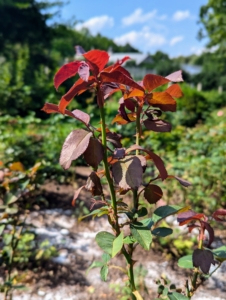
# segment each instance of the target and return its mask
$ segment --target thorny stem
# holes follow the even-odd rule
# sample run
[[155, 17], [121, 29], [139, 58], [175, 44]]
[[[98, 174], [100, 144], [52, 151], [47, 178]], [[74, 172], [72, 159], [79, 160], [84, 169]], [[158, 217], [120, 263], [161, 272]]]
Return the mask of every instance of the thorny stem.
[[[114, 211], [115, 225], [116, 236], [117, 236], [121, 233], [118, 221], [116, 196], [112, 179], [110, 173], [107, 160], [107, 149], [106, 132], [105, 113], [104, 108], [101, 104], [99, 107], [100, 108], [101, 126], [102, 140], [102, 144], [104, 148], [104, 156], [103, 161], [104, 163], [105, 173], [108, 183], [110, 190], [112, 206]], [[134, 279], [133, 266], [132, 256], [127, 252], [124, 246], [122, 248], [122, 253], [124, 256], [126, 260], [128, 267], [128, 273], [130, 284], [132, 291], [136, 290]], [[100, 89], [98, 89], [97, 96], [99, 98], [103, 97], [102, 96]], [[101, 99], [99, 99], [98, 103], [102, 103]]]

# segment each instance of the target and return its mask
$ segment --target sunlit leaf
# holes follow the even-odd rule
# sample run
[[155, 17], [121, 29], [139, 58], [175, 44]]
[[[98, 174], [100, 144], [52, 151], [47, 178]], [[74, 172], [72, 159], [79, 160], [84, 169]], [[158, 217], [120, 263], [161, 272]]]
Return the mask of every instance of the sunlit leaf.
[[80, 63], [82, 64], [80, 64], [78, 69], [78, 73], [81, 79], [85, 80], [83, 81], [88, 81], [89, 75], [89, 65], [87, 63], [83, 62]]
[[116, 237], [113, 242], [112, 254], [112, 258], [116, 256], [122, 248], [123, 244], [123, 233], [122, 231], [119, 235], [119, 236]]
[[139, 291], [135, 290], [137, 291], [133, 291], [133, 293], [135, 296], [137, 300], [143, 300], [143, 298], [140, 294]]
[[104, 231], [97, 233], [95, 239], [98, 245], [102, 250], [110, 255], [112, 255], [113, 242], [115, 238], [115, 236], [108, 232]]
[[152, 98], [148, 99], [148, 102], [151, 106], [155, 107], [159, 107], [162, 111], [168, 111], [175, 112], [176, 110], [176, 102], [172, 96], [166, 92], [155, 92], [152, 94]]
[[140, 222], [135, 222], [130, 225], [131, 231], [132, 234], [134, 238], [145, 250], [149, 250], [152, 241], [152, 237], [150, 229], [142, 223]]
[[143, 171], [140, 159], [135, 156], [126, 156], [125, 158], [120, 160], [114, 164], [112, 166], [112, 172], [114, 180], [121, 188], [125, 189], [125, 190], [130, 188], [135, 189], [136, 189], [141, 185], [142, 181], [142, 177]]
[[170, 132], [172, 127], [170, 123], [159, 119], [157, 120], [150, 120], [148, 119], [143, 122], [145, 127], [150, 130], [157, 132]]
[[174, 72], [167, 76], [165, 78], [172, 82], [181, 82], [183, 81], [182, 74], [182, 70], [180, 70], [175, 72]]
[[68, 169], [71, 165], [71, 162], [76, 159], [85, 152], [89, 144], [90, 137], [92, 136], [92, 133], [84, 130], [83, 129], [79, 129], [71, 132], [67, 137], [64, 143], [61, 151], [60, 160], [60, 164], [64, 169]]
[[169, 300], [187, 300], [191, 299], [177, 292], [171, 292], [166, 295], [169, 297]]
[[98, 75], [100, 71], [102, 71], [104, 67], [108, 62], [109, 58], [109, 54], [105, 51], [97, 50], [92, 50], [90, 51], [83, 54], [83, 55], [89, 63], [91, 68], [92, 68], [94, 73], [96, 76]]
[[144, 198], [151, 204], [155, 204], [156, 202], [162, 198], [163, 194], [163, 193], [160, 187], [156, 185], [153, 184], [149, 184], [144, 190]]
[[104, 150], [103, 146], [99, 140], [91, 137], [87, 148], [84, 153], [84, 158], [87, 164], [91, 166], [95, 169], [97, 168], [100, 163], [103, 159], [104, 154]]
[[170, 94], [172, 97], [179, 98], [183, 96], [182, 90], [181, 89], [179, 85], [177, 84], [172, 84], [171, 86], [167, 88], [166, 92]]
[[25, 170], [23, 164], [20, 162], [12, 162], [14, 163], [10, 164], [9, 168], [11, 171], [15, 171], [24, 172]]
[[116, 70], [117, 71], [110, 72], [112, 73], [102, 72], [100, 73], [100, 77], [102, 82], [114, 82], [136, 88], [136, 89], [143, 90], [143, 88], [134, 81], [132, 79], [121, 72]]
[[73, 61], [75, 62], [71, 62], [62, 66], [58, 72], [56, 74], [54, 78], [54, 85], [56, 89], [66, 80], [71, 77], [76, 75], [79, 67], [82, 62], [80, 61]]
[[69, 91], [63, 96], [62, 97], [59, 104], [59, 111], [64, 114], [65, 113], [65, 109], [76, 95], [89, 89], [92, 84], [93, 84], [95, 80], [93, 76], [90, 76], [88, 80], [88, 82], [82, 80], [81, 78], [77, 80], [75, 84], [71, 87]]
[[149, 92], [153, 91], [156, 88], [162, 85], [170, 82], [170, 80], [166, 79], [167, 78], [158, 75], [152, 74], [148, 74], [144, 76], [143, 82], [144, 88]]
[[192, 255], [188, 255], [181, 257], [178, 261], [178, 266], [182, 268], [192, 269], [194, 266], [193, 267]]

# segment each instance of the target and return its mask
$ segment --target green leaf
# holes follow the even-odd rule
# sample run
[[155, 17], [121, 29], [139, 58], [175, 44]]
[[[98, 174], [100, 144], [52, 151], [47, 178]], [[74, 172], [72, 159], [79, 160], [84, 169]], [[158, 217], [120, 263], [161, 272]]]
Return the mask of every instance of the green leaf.
[[105, 263], [109, 262], [111, 260], [111, 256], [107, 253], [103, 253], [102, 255], [102, 259], [104, 262]]
[[150, 218], [146, 218], [148, 219], [144, 219], [138, 222], [141, 223], [142, 223], [144, 227], [147, 227], [147, 229], [151, 229], [151, 228], [154, 223], [152, 219]]
[[102, 232], [100, 232], [97, 234], [95, 239], [99, 247], [105, 252], [111, 255], [112, 255], [113, 244], [115, 237], [115, 236], [108, 232], [104, 231]]
[[18, 197], [12, 193], [10, 192], [6, 194], [4, 198], [4, 202], [9, 205], [10, 204], [11, 204], [17, 201], [18, 199]]
[[216, 256], [217, 260], [221, 261], [222, 262], [226, 260], [226, 246], [222, 246], [218, 248], [213, 250], [214, 251], [212, 251], [215, 256]]
[[0, 227], [0, 237], [4, 231], [6, 225], [5, 224], [1, 224]]
[[194, 266], [193, 267], [192, 255], [188, 255], [181, 257], [178, 261], [178, 266], [182, 268], [192, 269]]
[[103, 281], [107, 281], [108, 270], [108, 266], [106, 265], [102, 266], [102, 267], [100, 271], [101, 278]]
[[86, 273], [88, 273], [91, 269], [100, 267], [104, 267], [102, 266], [106, 264], [105, 263], [101, 261], [94, 261], [87, 270]]
[[175, 292], [171, 293], [168, 293], [168, 296], [170, 300], [188, 300], [191, 299], [179, 293]]
[[122, 249], [123, 243], [123, 233], [122, 231], [119, 235], [119, 236], [116, 237], [113, 242], [112, 254], [112, 258], [115, 257], [118, 252]]
[[132, 244], [136, 241], [133, 236], [128, 236], [124, 238], [123, 243], [126, 244]]
[[99, 209], [97, 209], [93, 211], [87, 215], [80, 217], [79, 220], [80, 221], [87, 217], [93, 216], [94, 217], [98, 216], [102, 214], [107, 214], [108, 212], [108, 207], [106, 206], [104, 206]]
[[16, 206], [12, 206], [14, 207], [7, 207], [5, 211], [6, 213], [11, 214], [16, 214], [18, 211], [18, 207]]
[[131, 232], [134, 238], [145, 250], [149, 250], [152, 240], [152, 236], [149, 228], [140, 222], [136, 222], [136, 223], [131, 224]]
[[145, 207], [141, 207], [137, 212], [137, 216], [139, 217], [143, 217], [147, 215], [148, 213], [147, 208]]
[[173, 230], [171, 228], [163, 227], [157, 227], [159, 228], [155, 228], [152, 232], [152, 234], [157, 236], [164, 237], [165, 237], [173, 233]]
[[170, 205], [172, 206], [164, 205], [166, 206], [162, 206], [156, 209], [153, 214], [153, 219], [154, 223], [156, 223], [158, 222], [162, 219], [167, 217], [168, 216], [173, 215], [180, 211], [182, 208], [182, 207], [175, 205]]

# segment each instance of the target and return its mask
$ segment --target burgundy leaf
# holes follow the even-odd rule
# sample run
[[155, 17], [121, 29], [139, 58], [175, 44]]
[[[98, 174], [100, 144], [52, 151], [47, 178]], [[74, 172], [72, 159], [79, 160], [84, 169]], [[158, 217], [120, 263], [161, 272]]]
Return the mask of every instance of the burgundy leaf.
[[153, 91], [156, 88], [162, 85], [170, 82], [170, 80], [164, 77], [157, 75], [152, 74], [148, 74], [144, 76], [143, 82], [144, 88], [149, 92]]
[[113, 132], [108, 132], [107, 131], [106, 136], [107, 141], [111, 142], [116, 148], [121, 148], [122, 146], [121, 141], [120, 143], [121, 139], [121, 135]]
[[[212, 215], [213, 218], [217, 221], [224, 222], [226, 221], [225, 216], [226, 216], [226, 209], [217, 209]], [[220, 217], [218, 216], [223, 216], [221, 217]], [[221, 218], [223, 217], [224, 217], [225, 218]]]
[[109, 57], [108, 53], [106, 51], [96, 50], [92, 50], [90, 51], [83, 54], [83, 55], [89, 63], [89, 64], [93, 71], [96, 76], [103, 70], [104, 66], [108, 63]]
[[[65, 114], [74, 118], [82, 122], [87, 126], [88, 125], [90, 120], [90, 116], [82, 111], [78, 110], [77, 109], [72, 111], [72, 112], [66, 109], [65, 112]], [[55, 104], [49, 103], [45, 103], [44, 107], [41, 109], [47, 113], [60, 113], [59, 108], [59, 106]]]
[[124, 100], [122, 97], [119, 101], [120, 106], [119, 107], [118, 111], [119, 113], [122, 117], [122, 118], [128, 122], [131, 122], [127, 115], [125, 108], [125, 105]]
[[208, 274], [212, 263], [214, 266], [216, 262], [215, 262], [213, 253], [211, 251], [207, 250], [195, 249], [197, 250], [194, 250], [192, 257], [194, 267], [198, 268], [202, 269], [201, 270], [204, 274]]
[[104, 96], [104, 99], [106, 99], [111, 95], [116, 92], [120, 90], [119, 85], [119, 84], [111, 82], [108, 82], [101, 84], [101, 90]]
[[114, 151], [113, 158], [117, 159], [121, 159], [125, 157], [125, 148], [116, 148]]
[[156, 185], [152, 184], [148, 185], [144, 190], [144, 197], [150, 204], [154, 204], [159, 200], [162, 198], [163, 194], [163, 193], [160, 187]]
[[130, 151], [139, 150], [146, 152], [150, 157], [153, 161], [158, 170], [159, 170], [160, 174], [162, 180], [165, 180], [168, 176], [168, 174], [166, 170], [163, 162], [161, 158], [157, 155], [151, 151], [143, 148], [142, 147], [137, 145], [134, 145], [132, 146], [126, 150], [126, 153], [129, 153]]
[[[207, 219], [207, 217], [202, 213], [196, 213], [192, 211], [187, 211], [189, 212], [186, 212], [179, 214], [177, 219], [179, 223], [180, 226], [187, 224], [192, 221], [197, 221], [197, 220], [201, 222], [204, 220], [208, 220]], [[201, 220], [202, 218], [203, 220]]]
[[197, 213], [191, 210], [188, 211], [184, 212], [183, 212], [179, 214], [178, 213], [177, 220], [179, 223], [180, 223], [186, 220], [191, 218], [195, 215], [197, 214]]
[[207, 231], [209, 235], [209, 239], [208, 246], [209, 248], [210, 246], [214, 240], [214, 231], [210, 224], [206, 222], [203, 221], [201, 222], [204, 227]]
[[135, 112], [136, 106], [136, 104], [130, 99], [124, 99], [124, 102], [127, 109], [133, 112]]
[[92, 84], [93, 84], [95, 80], [93, 76], [90, 76], [88, 82], [82, 80], [81, 78], [76, 81], [76, 82], [71, 88], [61, 99], [59, 104], [59, 108], [60, 112], [64, 114], [65, 113], [65, 109], [76, 95], [83, 92], [88, 89], [89, 89]]
[[91, 137], [89, 143], [89, 144], [85, 152], [84, 153], [84, 158], [87, 164], [91, 166], [95, 169], [97, 168], [100, 163], [103, 159], [104, 155], [104, 149], [100, 141]]
[[83, 186], [82, 186], [77, 190], [76, 190], [72, 201], [72, 205], [75, 206], [76, 202], [77, 199], [81, 191], [85, 186], [84, 184]]
[[106, 72], [102, 72], [100, 73], [100, 77], [102, 82], [115, 82], [117, 83], [126, 85], [143, 91], [143, 88], [134, 81], [132, 79], [121, 72], [116, 70], [110, 73]]
[[89, 77], [89, 65], [85, 62], [81, 62], [81, 63], [78, 69], [78, 73], [81, 79], [82, 79], [87, 82]]
[[112, 165], [112, 172], [114, 180], [123, 190], [126, 190], [131, 188], [134, 189], [138, 189], [142, 182], [142, 179], [143, 171], [140, 159], [135, 156], [126, 156], [126, 157], [118, 161]]
[[171, 126], [172, 128], [171, 124], [165, 121], [159, 119], [157, 120], [150, 120], [148, 119], [143, 122], [145, 127], [150, 130], [157, 132], [170, 132], [171, 130]]
[[[90, 116], [86, 113], [77, 109], [75, 110], [74, 110], [71, 112], [76, 119], [81, 121], [82, 122], [86, 125], [89, 125], [90, 120]], [[66, 112], [65, 113], [66, 115]]]
[[90, 191], [91, 191], [93, 196], [98, 196], [103, 194], [103, 192], [101, 183], [100, 179], [96, 173], [96, 172], [93, 171], [89, 176], [86, 183], [85, 188]]
[[172, 175], [168, 175], [168, 178], [174, 178], [179, 181], [179, 183], [185, 187], [186, 187], [193, 185], [189, 182], [185, 180], [184, 179], [177, 176]]
[[165, 77], [165, 78], [172, 82], [181, 82], [183, 81], [182, 74], [182, 70], [180, 70], [175, 72]]
[[76, 75], [78, 71], [79, 67], [82, 62], [80, 61], [73, 61], [75, 62], [71, 62], [62, 66], [58, 72], [56, 74], [54, 78], [54, 85], [56, 89], [66, 80], [71, 77]]
[[60, 160], [60, 164], [64, 169], [68, 169], [71, 165], [71, 162], [76, 159], [85, 152], [89, 144], [89, 141], [92, 135], [92, 133], [84, 130], [83, 129], [79, 129], [71, 132], [67, 137], [64, 143], [61, 151]]

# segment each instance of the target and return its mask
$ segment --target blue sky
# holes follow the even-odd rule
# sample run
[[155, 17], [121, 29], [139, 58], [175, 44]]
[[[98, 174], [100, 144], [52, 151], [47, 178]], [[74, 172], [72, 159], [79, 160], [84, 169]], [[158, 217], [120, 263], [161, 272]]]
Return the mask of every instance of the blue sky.
[[122, 45], [127, 42], [144, 53], [148, 52], [152, 54], [158, 50], [168, 53], [172, 57], [180, 55], [189, 55], [193, 53], [200, 54], [203, 50], [208, 40], [199, 41], [197, 38], [198, 31], [201, 25], [197, 23], [198, 21], [200, 6], [206, 4], [208, 0], [195, 0], [191, 1], [179, 0], [173, 0], [169, 1], [165, 0], [114, 0], [110, 1], [104, 0], [80, 0], [82, 1], [71, 0], [68, 4], [63, 7], [61, 11], [61, 18], [57, 21], [68, 21], [74, 18], [78, 21], [82, 21], [84, 23], [77, 23], [77, 29], [84, 27], [88, 28], [92, 34], [96, 35], [98, 32], [107, 37], [111, 38], [117, 43]]

